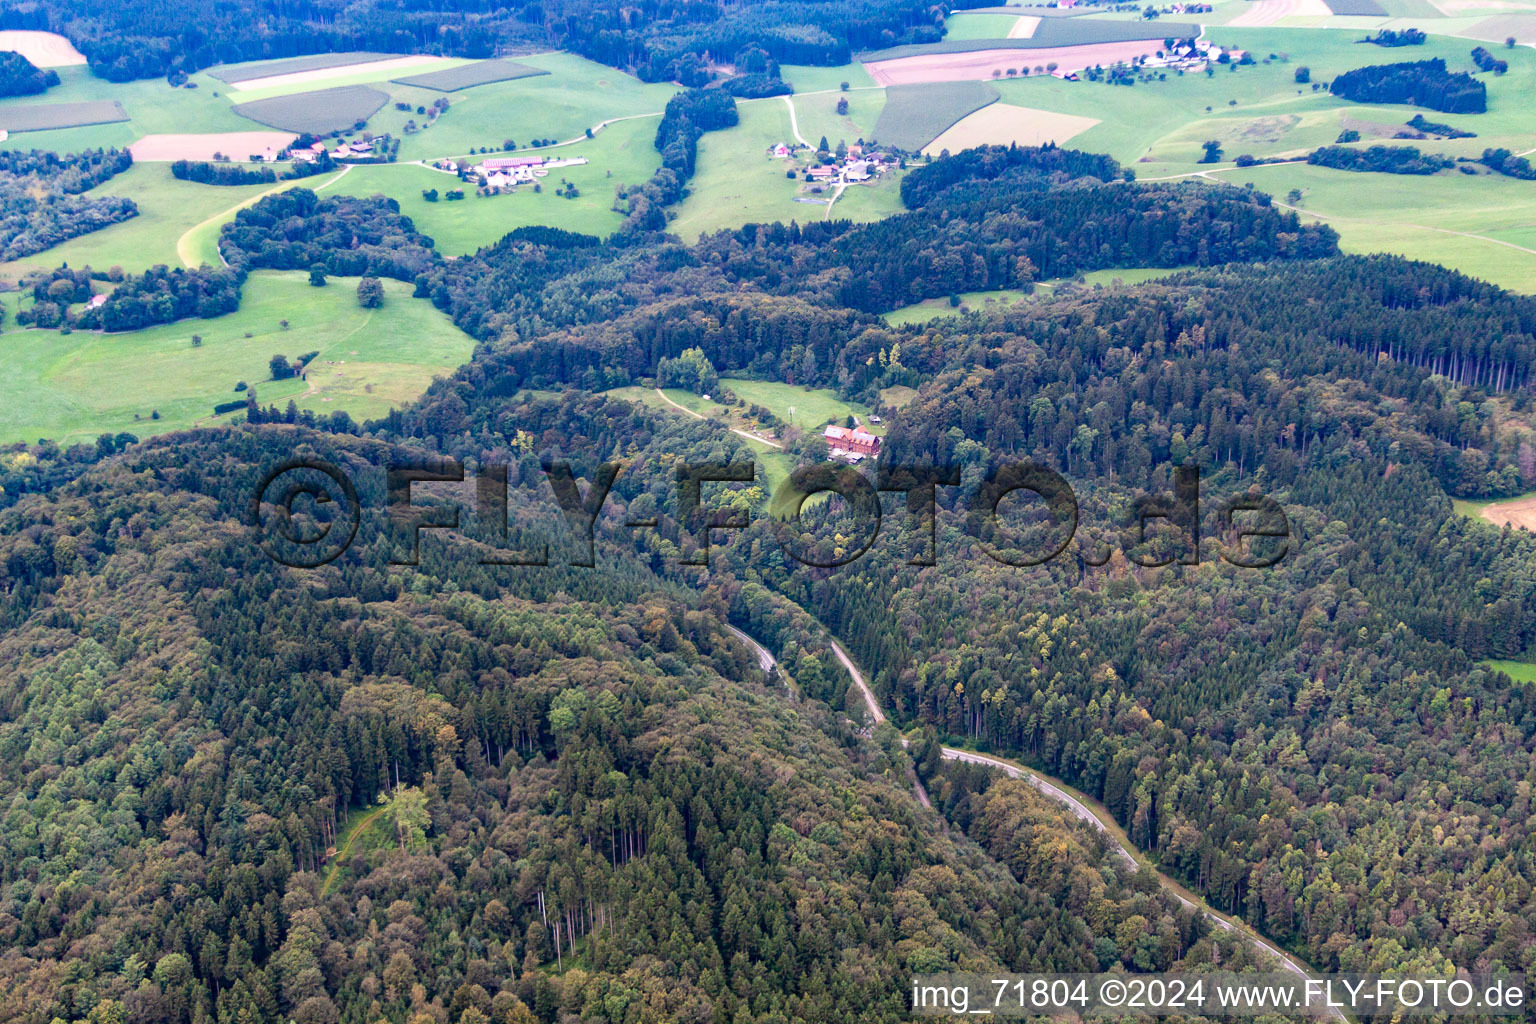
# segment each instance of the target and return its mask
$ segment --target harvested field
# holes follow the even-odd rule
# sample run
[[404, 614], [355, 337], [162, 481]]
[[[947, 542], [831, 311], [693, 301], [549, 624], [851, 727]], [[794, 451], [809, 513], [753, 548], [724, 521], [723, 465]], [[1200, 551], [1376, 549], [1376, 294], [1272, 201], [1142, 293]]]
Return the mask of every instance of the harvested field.
[[116, 100], [95, 100], [74, 103], [32, 104], [0, 108], [0, 129], [13, 133], [85, 126], [125, 121], [130, 119]]
[[[1254, 0], [1245, 5], [1243, 12], [1231, 20], [1225, 27], [1260, 27], [1272, 25], [1287, 17], [1297, 16], [1314, 17], [1327, 17], [1336, 12], [1323, 0]], [[1348, 0], [1348, 2], [1374, 2], [1374, 0]], [[1347, 0], [1335, 0], [1343, 4]]]
[[509, 60], [487, 60], [412, 76], [392, 80], [399, 84], [424, 88], [444, 92], [451, 92], [487, 84], [549, 74], [547, 70]]
[[987, 144], [1037, 146], [1052, 142], [1063, 144], [1075, 136], [1099, 123], [1098, 119], [998, 103], [993, 103], [968, 115], [946, 130], [924, 148], [923, 152], [935, 156], [947, 149], [951, 153]]
[[1326, 5], [1332, 14], [1336, 15], [1357, 16], [1371, 16], [1382, 17], [1389, 15], [1377, 0], [1326, 0]]
[[211, 77], [231, 85], [257, 79], [308, 71], [376, 62], [395, 58], [401, 55], [361, 51], [339, 53], [317, 54], [290, 58], [251, 62], [212, 68], [205, 73]]
[[1480, 514], [1483, 519], [1497, 526], [1508, 524], [1515, 527], [1536, 532], [1536, 497], [1523, 497], [1517, 499], [1489, 504], [1482, 508]]
[[1041, 22], [1040, 17], [1026, 16], [1020, 16], [1016, 21], [1008, 34], [1008, 38], [1033, 38]]
[[239, 92], [319, 82], [364, 72], [386, 73], [405, 69], [445, 63], [445, 58], [421, 55], [400, 57], [357, 64], [352, 64], [296, 71], [243, 80], [231, 84], [232, 91]]
[[222, 154], [235, 161], [243, 161], [253, 153], [259, 154], [268, 149], [281, 150], [297, 137], [294, 133], [253, 131], [249, 132], [188, 134], [158, 134], [145, 136], [130, 144], [129, 148], [135, 162], [166, 162], [180, 160], [212, 160], [215, 154]]
[[877, 84], [888, 86], [909, 84], [991, 79], [996, 69], [1044, 67], [1054, 62], [1065, 73], [1099, 65], [1109, 65], [1155, 54], [1162, 46], [1162, 39], [1150, 40], [1025, 50], [1013, 49], [993, 49], [962, 53], [947, 53], [908, 57], [865, 64], [866, 69]]
[[[1055, 18], [1041, 18], [1030, 36], [1004, 39], [955, 39], [929, 44], [909, 44], [861, 54], [857, 58], [866, 64], [910, 57], [968, 53], [982, 50], [1041, 49], [1135, 41], [1155, 41], [1160, 43], [1166, 38], [1197, 38], [1202, 30], [1198, 24], [1162, 21], [1121, 21]], [[1260, 2], [1284, 2], [1284, 0], [1260, 0]], [[1320, 4], [1322, 0], [1309, 0]]]
[[358, 122], [364, 122], [388, 101], [388, 94], [361, 84], [330, 89], [269, 98], [236, 105], [232, 109], [238, 114], [251, 120], [288, 132], [320, 134], [351, 128]]
[[51, 32], [20, 30], [0, 30], [0, 49], [18, 52], [36, 67], [43, 68], [84, 65], [88, 60], [64, 36]]
[[1506, 14], [1485, 19], [1458, 33], [1468, 38], [1502, 43], [1506, 39], [1512, 36], [1521, 44], [1536, 43], [1536, 14]]
[[886, 103], [875, 126], [874, 138], [883, 144], [911, 151], [920, 150], [932, 140], [963, 119], [997, 100], [999, 93], [991, 85], [977, 81], [946, 82], [897, 85], [887, 90]]

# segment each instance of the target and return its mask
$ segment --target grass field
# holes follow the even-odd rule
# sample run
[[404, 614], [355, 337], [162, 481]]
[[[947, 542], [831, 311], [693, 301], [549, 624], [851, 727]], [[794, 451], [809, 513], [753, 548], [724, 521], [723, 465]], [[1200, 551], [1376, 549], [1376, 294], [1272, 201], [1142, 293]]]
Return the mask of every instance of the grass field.
[[946, 40], [996, 39], [1007, 38], [1019, 19], [1019, 15], [1010, 14], [955, 12], [946, 18]]
[[[543, 191], [535, 194], [530, 186], [522, 186], [513, 194], [479, 198], [470, 191], [462, 201], [429, 203], [420, 196], [423, 189], [445, 190], [459, 185], [455, 177], [417, 164], [358, 165], [330, 192], [362, 196], [380, 192], [395, 198], [420, 230], [431, 236], [445, 257], [465, 254], [496, 241], [516, 227], [537, 224], [602, 236], [613, 233], [624, 218], [612, 209], [616, 184], [636, 184], [648, 178], [661, 163], [653, 144], [656, 119], [644, 118], [615, 123], [591, 140], [559, 151], [564, 155], [588, 157], [589, 164], [554, 169], [543, 182]], [[573, 200], [555, 194], [561, 177], [575, 183], [580, 194]]]
[[699, 141], [695, 178], [689, 183], [690, 194], [677, 208], [669, 229], [690, 243], [701, 234], [754, 222], [805, 222], [822, 219], [826, 209], [822, 206], [794, 202], [796, 185], [785, 177], [785, 161], [768, 159], [765, 154], [772, 145], [792, 138], [788, 106], [778, 97], [738, 103], [739, 123], [734, 128], [705, 133]]
[[999, 99], [999, 91], [988, 83], [977, 81], [898, 85], [886, 89], [887, 99], [879, 120], [875, 127], [875, 138], [882, 143], [911, 151], [919, 150], [968, 115]]
[[818, 430], [830, 421], [842, 422], [852, 413], [865, 421], [866, 428], [875, 433], [883, 433], [883, 428], [866, 423], [871, 410], [862, 404], [845, 402], [829, 389], [814, 389], [777, 382], [722, 377], [722, 383], [749, 405], [756, 404], [768, 410], [781, 420], [803, 430]]
[[[1167, 80], [1127, 87], [1088, 82], [1069, 83], [1045, 76], [995, 82], [1006, 103], [1096, 118], [1101, 122], [1073, 140], [1076, 147], [1112, 154], [1143, 177], [1196, 171], [1202, 138], [1248, 136], [1240, 148], [1227, 148], [1228, 161], [1242, 152], [1264, 155], [1333, 141], [1327, 130], [1343, 115], [1401, 124], [1418, 111], [1408, 106], [1351, 104], [1294, 82], [1296, 66], [1309, 66], [1313, 82], [1323, 83], [1350, 68], [1405, 59], [1398, 50], [1359, 45], [1360, 31], [1215, 27], [1207, 35], [1219, 44], [1240, 46], [1254, 53], [1259, 63], [1213, 74], [1170, 74]], [[1499, 53], [1510, 62], [1509, 74], [1489, 81], [1489, 113], [1459, 118], [1480, 137], [1460, 143], [1417, 143], [1439, 151], [1477, 153], [1488, 145], [1506, 145], [1516, 152], [1536, 146], [1536, 126], [1524, 112], [1524, 98], [1536, 89], [1536, 54], [1525, 48]], [[1434, 35], [1423, 47], [1413, 47], [1412, 59], [1442, 56], [1453, 69], [1470, 68], [1467, 40]]]
[[[201, 85], [196, 89], [172, 89], [163, 78], [113, 83], [92, 75], [86, 67], [58, 67], [61, 83], [48, 92], [49, 102], [119, 102], [130, 119], [128, 122], [15, 134], [0, 144], [4, 148], [40, 148], [63, 153], [98, 146], [125, 146], [141, 135], [156, 133], [250, 131], [252, 123], [234, 113], [224, 85], [203, 75], [193, 76]], [[26, 97], [0, 98], [0, 118], [8, 108], [25, 104]]]
[[[850, 413], [857, 414], [868, 429], [881, 434], [884, 428], [868, 424], [869, 409], [861, 404], [844, 402], [828, 389], [812, 389], [777, 382], [757, 381], [738, 378], [721, 378], [721, 382], [746, 403], [762, 406], [782, 421], [803, 430], [819, 432], [829, 420], [841, 423]], [[759, 433], [760, 427], [756, 422], [745, 419], [741, 408], [726, 408], [715, 402], [704, 402], [699, 395], [676, 389], [665, 389], [661, 398], [652, 387], [631, 386], [610, 390], [607, 395], [683, 416], [673, 403], [727, 427]], [[767, 491], [774, 494], [795, 466], [791, 456], [755, 439], [742, 438], [757, 454], [767, 478]]]
[[792, 84], [798, 94], [838, 90], [843, 82], [848, 82], [851, 89], [874, 87], [874, 82], [861, 63], [851, 63], [846, 65], [833, 67], [782, 65], [779, 71], [783, 80]]
[[400, 128], [408, 117], [420, 120], [413, 106], [430, 104], [443, 93], [391, 83], [391, 100], [412, 103], [412, 113], [398, 112], [390, 104], [370, 121], [371, 129], [401, 135], [400, 161], [465, 154], [484, 146], [499, 150], [504, 139], [512, 139], [522, 148], [535, 138], [551, 138], [562, 141], [580, 137], [584, 130], [608, 119], [661, 112], [677, 87], [667, 84], [648, 84], [619, 71], [570, 54], [549, 53], [519, 58], [519, 62], [551, 73], [485, 85], [449, 94], [451, 107], [431, 128], [406, 136]]
[[[797, 96], [792, 98], [800, 134], [814, 147], [824, 135], [834, 150], [840, 140], [852, 144], [859, 140], [876, 138], [875, 129], [887, 101], [886, 91], [879, 88], [855, 91]], [[838, 100], [847, 100], [849, 113], [841, 115], [837, 113]]]
[[831, 211], [830, 218], [865, 222], [882, 219], [905, 211], [900, 196], [900, 186], [901, 172], [890, 172], [871, 183], [851, 186], [844, 190]]
[[[925, 323], [940, 316], [957, 315], [974, 311], [989, 312], [1000, 311], [1029, 298], [1031, 294], [1016, 288], [960, 293], [960, 307], [951, 306], [948, 297], [928, 299], [883, 314], [884, 319], [894, 326]], [[1082, 275], [1081, 285], [1088, 286], [1132, 285], [1162, 278], [1188, 268], [1114, 268], [1090, 272]], [[1050, 295], [1053, 290], [1080, 284], [1076, 279], [1037, 282], [1035, 295]]]
[[393, 79], [399, 84], [448, 92], [453, 92], [477, 86], [549, 74], [548, 70], [508, 60], [497, 60], [480, 61], [452, 68]]
[[1515, 682], [1524, 684], [1531, 683], [1536, 683], [1536, 664], [1518, 661], [1493, 659], [1479, 663], [1491, 669], [1503, 672], [1511, 677]]
[[[451, 371], [469, 358], [474, 342], [428, 303], [410, 297], [410, 285], [385, 280], [386, 301], [379, 310], [361, 310], [356, 301], [354, 279], [333, 278], [325, 288], [311, 288], [302, 273], [257, 273], [247, 279], [240, 311], [212, 320], [191, 320], [118, 335], [31, 330], [6, 332], [9, 372], [0, 384], [0, 442], [46, 438], [66, 442], [93, 438], [103, 432], [127, 431], [142, 436], [213, 423], [212, 406], [241, 397], [232, 389], [240, 379], [255, 387], [262, 403], [284, 405], [290, 398], [320, 414], [342, 409], [358, 419], [376, 417], [417, 397], [434, 376]], [[293, 358], [313, 350], [321, 352], [309, 366], [308, 381], [269, 382], [268, 359], [278, 352]], [[194, 333], [203, 337], [201, 346], [191, 346]]]
[[1301, 164], [1246, 168], [1212, 176], [1240, 184], [1250, 182], [1282, 200], [1293, 187], [1302, 191], [1301, 211], [1322, 218], [1340, 233], [1341, 248], [1349, 252], [1387, 252], [1440, 263], [1515, 291], [1536, 292], [1536, 189], [1528, 182], [1493, 175], [1467, 176], [1458, 174], [1430, 177], [1347, 172]]
[[910, 324], [922, 324], [939, 317], [958, 315], [973, 311], [994, 311], [1006, 308], [1028, 298], [1029, 294], [1020, 290], [1004, 289], [961, 293], [959, 297], [961, 301], [958, 307], [951, 306], [948, 298], [936, 298], [923, 300], [883, 314], [884, 319], [894, 326], [904, 326]]
[[87, 194], [130, 198], [139, 206], [139, 215], [126, 221], [65, 242], [49, 249], [0, 266], [0, 277], [14, 280], [29, 269], [54, 268], [65, 263], [73, 267], [90, 266], [104, 271], [115, 264], [130, 272], [138, 272], [156, 264], [178, 265], [177, 241], [182, 234], [205, 218], [273, 187], [269, 185], [219, 187], [175, 180], [167, 163], [137, 164]]

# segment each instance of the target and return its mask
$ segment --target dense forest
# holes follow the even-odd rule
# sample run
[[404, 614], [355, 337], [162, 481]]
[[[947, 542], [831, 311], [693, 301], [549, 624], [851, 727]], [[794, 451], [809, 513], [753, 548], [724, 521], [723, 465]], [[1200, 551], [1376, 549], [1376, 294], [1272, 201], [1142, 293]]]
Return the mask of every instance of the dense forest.
[[1388, 103], [1408, 103], [1450, 113], [1481, 113], [1487, 110], [1486, 85], [1465, 72], [1448, 72], [1442, 57], [1429, 60], [1363, 67], [1346, 72], [1334, 78], [1329, 87], [1330, 93], [1357, 102]]
[[60, 80], [56, 71], [49, 69], [39, 69], [18, 51], [0, 50], [0, 97], [39, 94], [58, 84]]
[[[0, 27], [61, 32], [87, 57], [93, 72], [114, 82], [190, 72], [216, 64], [339, 51], [425, 52], [479, 58], [536, 47], [560, 47], [614, 66], [631, 69], [647, 80], [702, 85], [712, 77], [710, 65], [758, 52], [782, 63], [837, 65], [848, 63], [854, 51], [943, 38], [944, 10], [918, 0], [774, 0], [769, 4], [727, 0], [699, 3], [678, 0], [635, 6], [600, 0], [524, 0], [492, 9], [468, 0], [443, 0], [402, 6], [370, 0], [361, 4], [327, 0], [297, 6], [270, 0], [217, 0], [213, 4], [186, 0], [44, 0], [26, 3], [7, 0], [0, 7]], [[986, 0], [974, 0], [959, 6], [985, 6]]]
[[[390, 203], [288, 190], [245, 209], [220, 240], [231, 270], [130, 275], [99, 315], [205, 315], [257, 267], [344, 267], [403, 279], [482, 341], [472, 362], [377, 423], [254, 405], [247, 424], [162, 438], [0, 451], [0, 803], [0, 1002], [27, 1024], [362, 1024], [903, 1021], [908, 977], [924, 970], [1149, 970], [1255, 966], [1253, 948], [1208, 924], [1029, 787], [937, 756], [941, 741], [1008, 753], [1097, 797], [1161, 868], [1326, 971], [1536, 970], [1535, 693], [1478, 662], [1536, 653], [1536, 538], [1455, 515], [1448, 495], [1490, 497], [1536, 490], [1536, 302], [1429, 264], [1340, 255], [1331, 230], [1306, 226], [1254, 190], [1138, 183], [1107, 157], [1014, 147], [940, 160], [905, 179], [906, 213], [875, 224], [754, 225], [688, 245], [639, 227], [606, 240], [547, 228], [522, 229], [473, 255], [445, 260]], [[789, 549], [830, 565], [862, 543], [870, 525], [831, 501], [776, 522], [761, 463], [744, 440], [714, 424], [596, 393], [662, 376], [674, 384], [743, 376], [833, 389], [886, 419], [881, 467], [952, 466], [960, 485], [938, 487], [931, 559], [909, 517], [895, 514], [861, 560], [836, 568], [807, 568]], [[251, 527], [252, 495], [269, 469], [297, 456], [344, 466], [361, 496], [356, 543], [322, 569], [288, 569], [267, 557]], [[1095, 267], [1196, 266], [1131, 288], [1061, 285], [1005, 309], [896, 328], [877, 314], [958, 287], [1017, 287]], [[1030, 458], [1066, 475], [1076, 492], [1077, 532], [1054, 561], [1025, 566], [1060, 524], [1026, 501], [989, 522], [968, 512], [1005, 465]], [[441, 469], [457, 458], [476, 482], [417, 485], [422, 515], [465, 510], [459, 534], [413, 529], [386, 511], [391, 462]], [[755, 462], [753, 477], [712, 488], [707, 509], [749, 520], [713, 534], [679, 512], [678, 462]], [[603, 462], [622, 462], [584, 540], [555, 503], [560, 482], [596, 481]], [[1200, 468], [1199, 512], [1143, 531], [1136, 513], [1175, 485], [1175, 466]], [[864, 667], [896, 726], [872, 727], [825, 640], [832, 630]], [[77, 302], [92, 280], [63, 270], [32, 287]], [[1285, 539], [1253, 535], [1244, 516], [1271, 507], [1285, 515]], [[770, 647], [780, 668], [766, 675], [726, 622]], [[787, 452], [824, 459], [820, 438], [785, 428]]]
[[39, 252], [79, 235], [86, 234], [137, 215], [137, 206], [130, 198], [82, 195], [132, 165], [131, 154], [126, 150], [100, 149], [61, 156], [52, 152], [12, 150], [0, 153], [0, 259], [9, 260]]
[[1376, 145], [1361, 149], [1335, 145], [1321, 147], [1308, 155], [1307, 162], [1314, 165], [1353, 171], [1422, 175], [1431, 175], [1456, 166], [1453, 159], [1435, 154], [1424, 154], [1415, 146], [1392, 146]]

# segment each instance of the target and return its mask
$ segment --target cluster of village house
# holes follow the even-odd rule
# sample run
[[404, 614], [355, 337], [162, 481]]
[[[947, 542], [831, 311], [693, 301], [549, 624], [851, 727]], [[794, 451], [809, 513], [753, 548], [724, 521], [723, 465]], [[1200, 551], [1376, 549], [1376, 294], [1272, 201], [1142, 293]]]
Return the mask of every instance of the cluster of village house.
[[1141, 66], [1171, 68], [1186, 70], [1202, 69], [1206, 64], [1221, 62], [1223, 58], [1235, 64], [1243, 58], [1245, 51], [1238, 49], [1224, 49], [1204, 39], [1180, 41], [1172, 50], [1146, 58]]
[[[894, 159], [886, 154], [873, 151], [866, 152], [862, 145], [847, 146], [847, 155], [840, 159], [833, 158], [807, 168], [804, 175], [807, 180], [833, 184], [867, 182], [882, 174], [895, 165]], [[791, 158], [801, 147], [780, 143], [772, 147], [769, 154], [773, 159]]]
[[537, 156], [497, 157], [487, 158], [477, 165], [472, 165], [467, 161], [459, 162], [449, 159], [435, 161], [431, 166], [437, 169], [458, 175], [468, 183], [484, 187], [493, 191], [512, 190], [519, 184], [530, 183], [547, 175], [550, 170], [561, 167], [583, 165], [589, 163], [586, 157], [553, 158]]
[[[260, 154], [252, 154], [251, 159], [257, 162], [273, 162], [284, 159], [299, 163], [315, 162], [327, 150], [323, 142], [316, 142], [307, 147], [296, 147], [280, 152], [268, 147]], [[375, 159], [375, 148], [373, 142], [365, 140], [343, 142], [330, 152], [332, 159], [363, 161]]]

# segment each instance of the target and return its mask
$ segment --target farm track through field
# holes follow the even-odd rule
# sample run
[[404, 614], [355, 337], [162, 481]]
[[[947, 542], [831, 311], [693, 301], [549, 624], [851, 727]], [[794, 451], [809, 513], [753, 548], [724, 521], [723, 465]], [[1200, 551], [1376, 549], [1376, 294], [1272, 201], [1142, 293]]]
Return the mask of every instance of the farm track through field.
[[[1149, 858], [1138, 852], [1105, 808], [1090, 797], [1061, 782], [1011, 760], [944, 745], [942, 752], [943, 759], [988, 765], [1029, 784], [1043, 795], [1066, 806], [1069, 812], [1104, 835], [1120, 858], [1134, 870], [1144, 865], [1156, 873], [1161, 884], [1186, 907], [1198, 911], [1223, 930], [1242, 936], [1257, 949], [1277, 959], [1286, 971], [1308, 979], [1316, 975], [1302, 963], [1263, 937], [1243, 921], [1215, 910], [1202, 898], [1159, 869]], [[863, 674], [837, 640], [828, 636], [828, 642], [834, 656], [845, 669], [859, 691], [875, 726], [887, 720]], [[927, 795], [914, 775], [914, 791], [924, 807], [932, 807]], [[760, 645], [733, 627], [729, 627], [760, 653], [767, 653]], [[1341, 1022], [1348, 1019], [1338, 1008], [1330, 1007], [1330, 1015]], [[903, 736], [902, 742], [905, 747], [909, 741]]]
[[791, 127], [793, 136], [799, 144], [809, 148], [810, 145], [804, 137], [799, 133], [796, 111], [791, 96], [786, 95], [781, 97], [788, 108]]
[[[694, 418], [702, 420], [709, 420], [713, 418], [698, 413], [670, 399], [660, 388], [656, 388], [655, 392], [661, 399], [673, 407]], [[750, 440], [761, 442], [779, 450], [784, 450], [782, 444], [753, 433], [734, 428], [727, 428], [733, 433]]]
[[[540, 152], [590, 141], [598, 134], [610, 125], [623, 121], [664, 116], [663, 111], [621, 116], [604, 120], [577, 136], [543, 146], [526, 146], [522, 149], [529, 152]], [[468, 154], [422, 159], [409, 162], [431, 167], [429, 161], [446, 159], [458, 162], [471, 160], [479, 154]]]
[[[189, 268], [195, 268], [198, 264], [193, 262], [194, 254], [191, 247], [191, 240], [195, 233], [211, 224], [219, 224], [262, 199], [268, 196], [290, 188], [301, 187], [294, 183], [303, 179], [282, 182], [269, 189], [247, 199], [198, 223], [181, 235], [177, 243], [177, 254], [182, 263]], [[346, 165], [335, 175], [326, 181], [314, 187], [316, 192], [329, 187], [337, 182], [351, 170], [352, 165]], [[227, 267], [228, 263], [216, 247], [221, 265]]]

